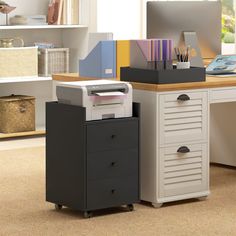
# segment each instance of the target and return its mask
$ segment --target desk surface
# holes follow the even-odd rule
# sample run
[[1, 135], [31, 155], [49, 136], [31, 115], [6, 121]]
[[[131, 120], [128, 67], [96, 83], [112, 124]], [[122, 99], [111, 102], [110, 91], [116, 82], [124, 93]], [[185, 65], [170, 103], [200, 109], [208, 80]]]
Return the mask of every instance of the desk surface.
[[132, 82], [133, 88], [141, 90], [146, 90], [162, 92], [165, 91], [185, 90], [194, 89], [214, 88], [227, 87], [236, 86], [236, 76], [234, 77], [212, 77], [208, 76], [207, 78], [206, 76], [206, 81], [200, 82], [181, 83], [171, 84], [154, 84], [136, 83]]
[[66, 82], [81, 81], [86, 80], [94, 80], [95, 78], [84, 77], [80, 77], [78, 73], [66, 73], [62, 74], [55, 74], [51, 77], [53, 77], [53, 80], [57, 81]]
[[[214, 88], [223, 87], [227, 87], [236, 86], [236, 76], [234, 77], [216, 77], [208, 76], [204, 82], [197, 82], [169, 84], [151, 84], [139, 83], [131, 82], [133, 88], [141, 90], [145, 90], [162, 92], [167, 91], [183, 90], [194, 89]], [[60, 81], [68, 82], [75, 81], [90, 80], [94, 80], [95, 78], [80, 77], [78, 73], [71, 73], [67, 74], [59, 74], [53, 75], [53, 80]]]

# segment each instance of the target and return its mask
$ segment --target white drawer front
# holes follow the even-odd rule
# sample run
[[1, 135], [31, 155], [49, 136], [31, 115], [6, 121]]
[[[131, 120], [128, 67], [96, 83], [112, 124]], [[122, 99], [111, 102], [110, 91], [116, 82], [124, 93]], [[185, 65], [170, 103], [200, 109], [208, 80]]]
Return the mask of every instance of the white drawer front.
[[231, 101], [236, 101], [236, 88], [228, 89], [229, 88], [224, 88], [222, 89], [214, 89], [210, 90], [210, 102], [213, 103], [217, 103], [230, 101], [233, 102]]
[[[160, 145], [164, 146], [162, 145], [173, 143], [177, 143], [187, 141], [194, 141], [207, 139], [207, 130], [208, 108], [208, 97], [207, 92], [194, 92], [192, 93], [181, 93], [160, 95], [160, 125], [159, 123], [160, 131]], [[177, 99], [179, 98], [184, 100]]]
[[172, 147], [162, 148], [160, 150], [160, 178], [159, 193], [160, 197], [168, 197], [172, 196], [181, 195], [203, 191], [207, 190], [208, 186], [208, 172], [209, 164], [207, 148], [207, 144], [193, 144], [189, 145], [180, 145]]

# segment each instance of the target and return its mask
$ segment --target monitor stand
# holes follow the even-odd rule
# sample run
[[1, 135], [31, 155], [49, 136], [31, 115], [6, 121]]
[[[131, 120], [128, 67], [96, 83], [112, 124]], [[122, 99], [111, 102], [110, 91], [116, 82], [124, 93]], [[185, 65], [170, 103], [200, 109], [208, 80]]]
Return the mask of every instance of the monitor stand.
[[184, 41], [186, 46], [190, 46], [191, 50], [191, 57], [190, 62], [191, 66], [198, 67], [204, 67], [203, 59], [202, 58], [200, 49], [196, 32], [183, 32], [184, 36]]

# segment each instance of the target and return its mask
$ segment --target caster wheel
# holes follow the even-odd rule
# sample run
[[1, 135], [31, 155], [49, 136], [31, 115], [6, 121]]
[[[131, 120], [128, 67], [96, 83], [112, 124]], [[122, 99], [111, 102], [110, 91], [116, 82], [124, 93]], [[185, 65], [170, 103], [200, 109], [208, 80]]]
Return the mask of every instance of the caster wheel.
[[134, 209], [134, 208], [133, 204], [131, 204], [127, 205], [128, 212], [129, 211], [133, 211]]
[[199, 197], [198, 200], [203, 201], [207, 200], [208, 196], [202, 196], [204, 197]]
[[59, 204], [55, 204], [55, 209], [57, 210], [61, 210], [62, 209], [62, 205]]
[[84, 218], [87, 218], [85, 219], [90, 218], [92, 217], [92, 213], [88, 211], [85, 211], [84, 214]]
[[163, 204], [164, 203], [152, 203], [152, 206], [155, 208], [161, 208]]

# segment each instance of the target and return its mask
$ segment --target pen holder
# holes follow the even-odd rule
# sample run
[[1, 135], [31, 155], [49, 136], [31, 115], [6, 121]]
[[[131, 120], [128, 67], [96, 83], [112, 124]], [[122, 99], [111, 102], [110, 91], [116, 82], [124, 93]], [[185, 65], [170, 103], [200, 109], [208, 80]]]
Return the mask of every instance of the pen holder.
[[189, 69], [190, 67], [190, 62], [177, 62], [176, 67], [177, 65], [177, 69]]

